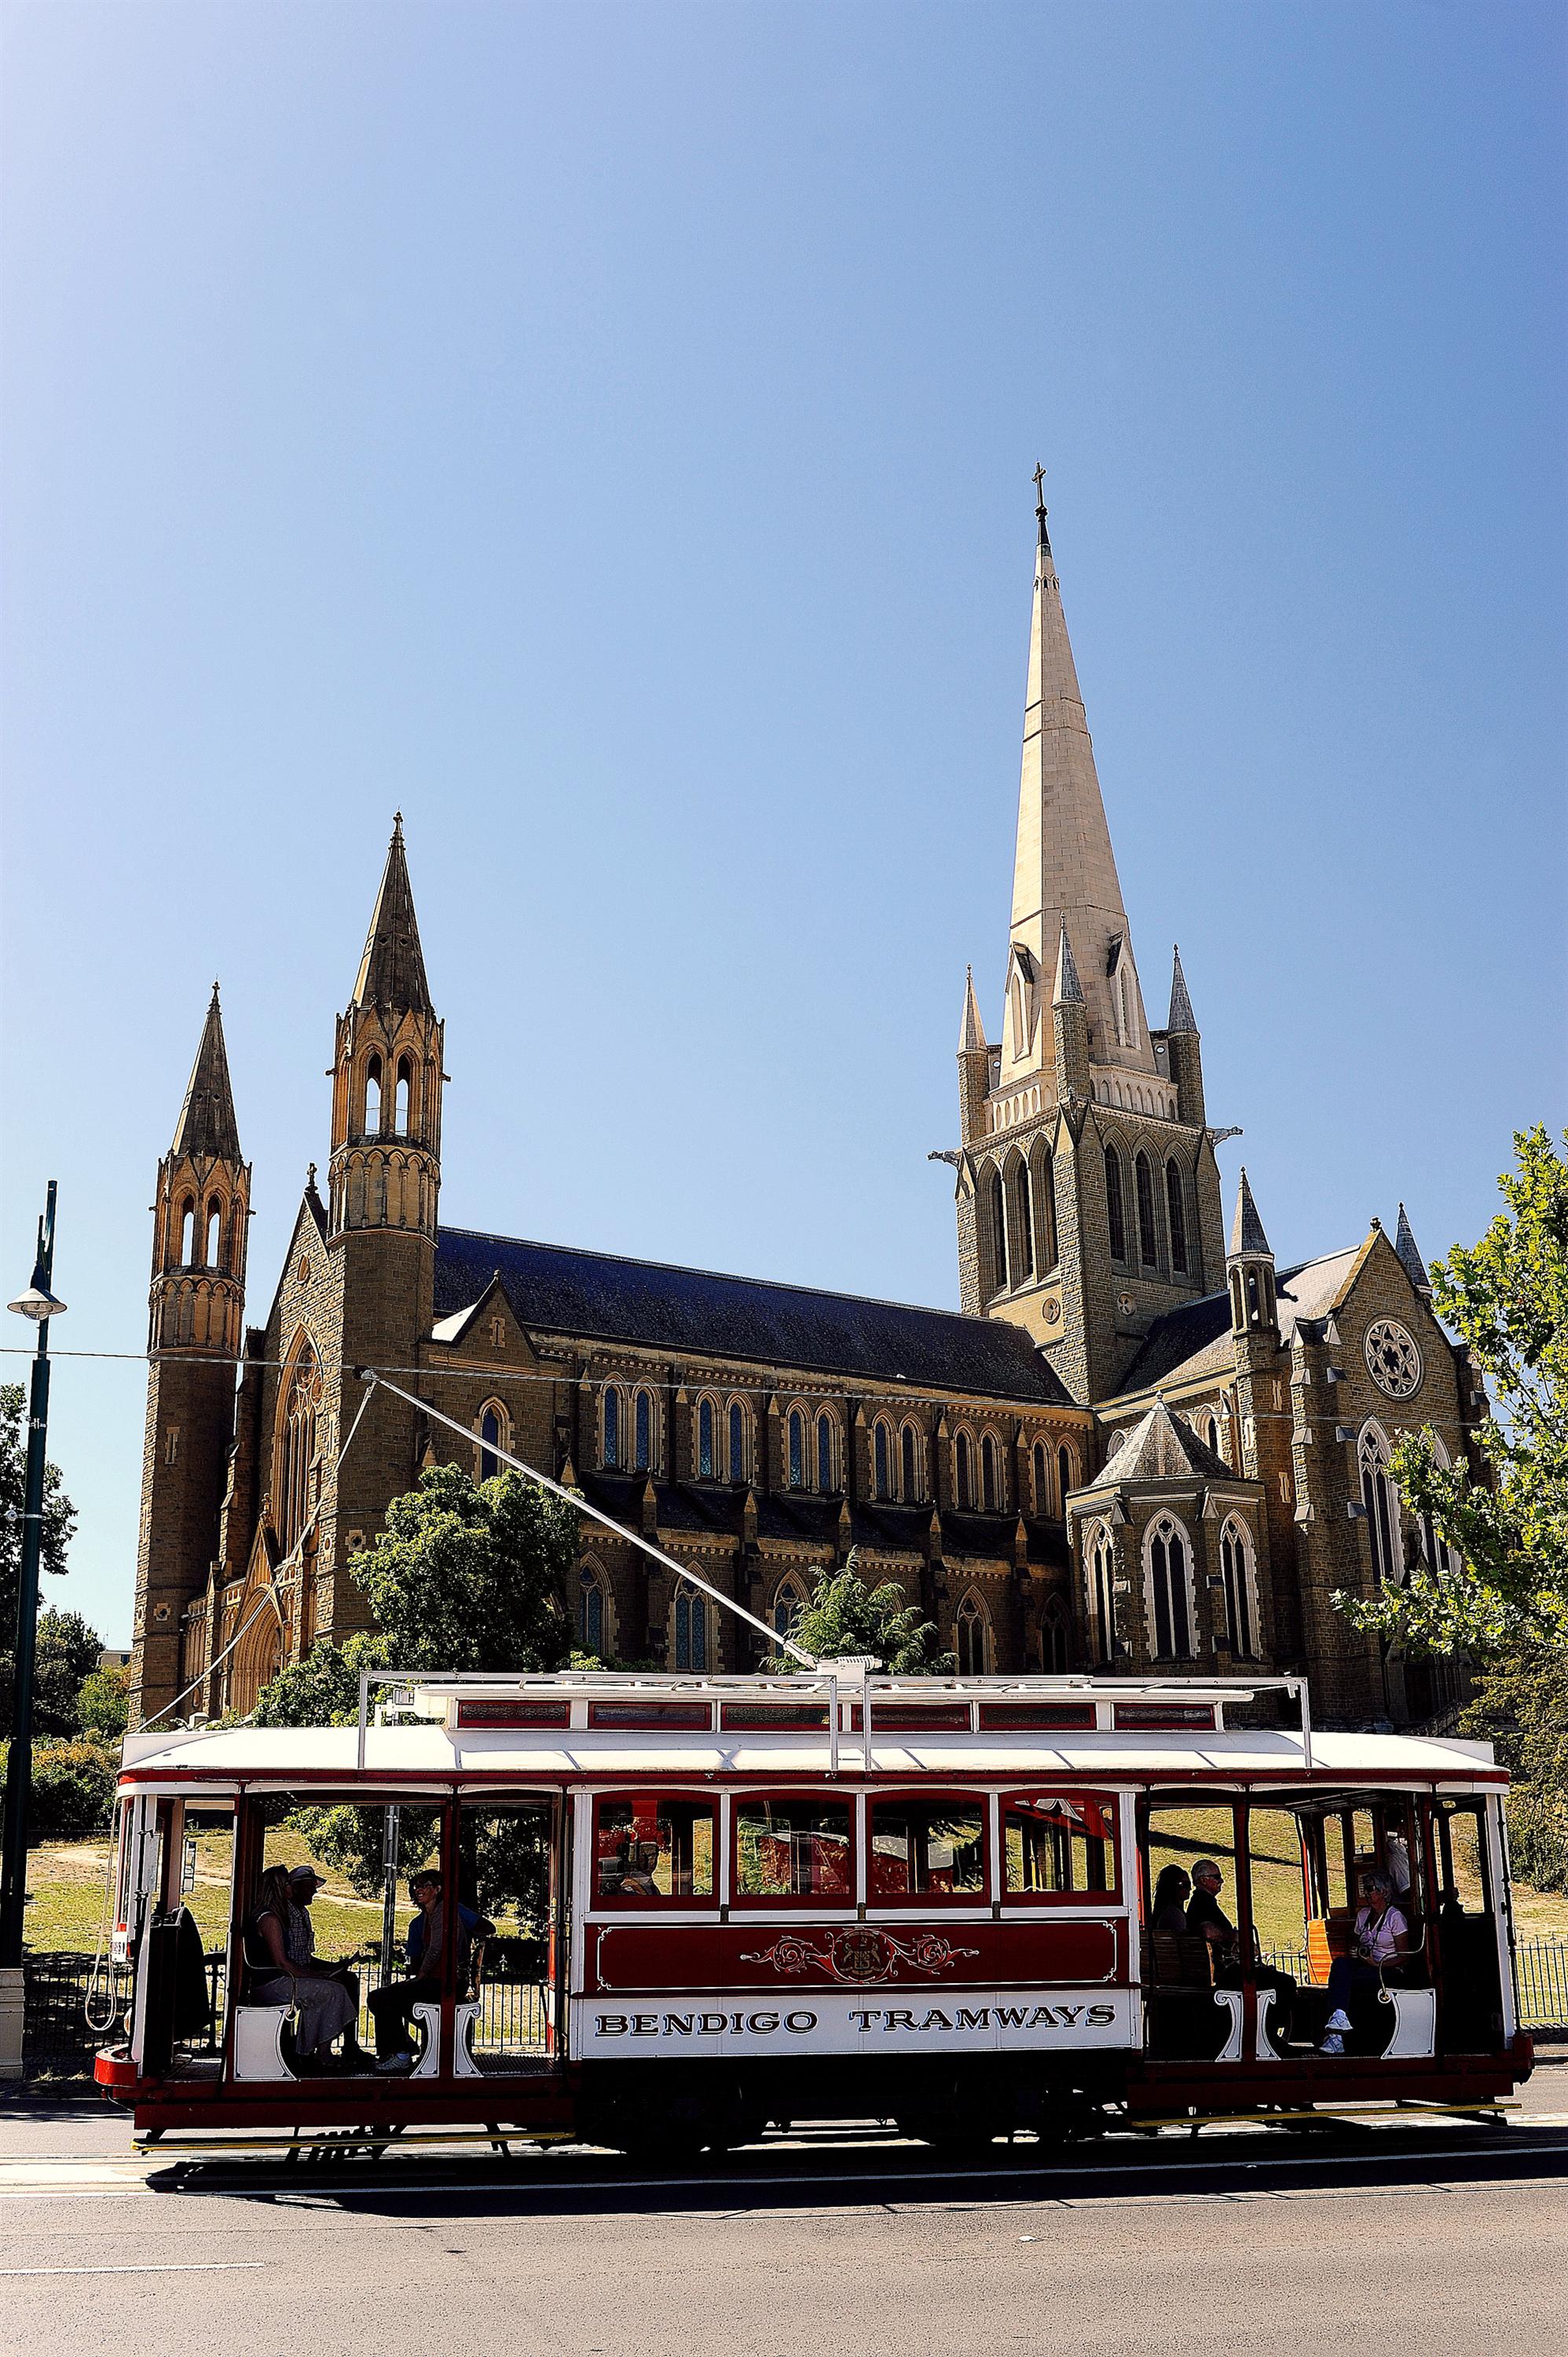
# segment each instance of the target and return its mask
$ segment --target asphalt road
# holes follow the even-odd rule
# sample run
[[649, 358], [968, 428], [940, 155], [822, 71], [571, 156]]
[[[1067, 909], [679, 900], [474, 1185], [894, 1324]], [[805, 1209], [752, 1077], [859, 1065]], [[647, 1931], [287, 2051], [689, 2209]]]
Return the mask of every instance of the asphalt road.
[[1459, 2123], [1111, 2138], [1048, 2167], [1029, 2167], [1021, 2150], [954, 2169], [897, 2138], [791, 2138], [675, 2178], [632, 2170], [612, 2155], [413, 2155], [367, 2174], [241, 2162], [200, 2171], [176, 2157], [130, 2157], [124, 2119], [94, 2106], [0, 2114], [0, 2347], [119, 2357], [301, 2352], [311, 2357], [408, 2349], [548, 2357], [987, 2357], [1004, 2351], [1106, 2352], [1410, 2352], [1410, 2357], [1531, 2357], [1568, 2346], [1568, 2064], [1546, 2063], [1524, 2092], [1525, 2110], [1501, 2131]]

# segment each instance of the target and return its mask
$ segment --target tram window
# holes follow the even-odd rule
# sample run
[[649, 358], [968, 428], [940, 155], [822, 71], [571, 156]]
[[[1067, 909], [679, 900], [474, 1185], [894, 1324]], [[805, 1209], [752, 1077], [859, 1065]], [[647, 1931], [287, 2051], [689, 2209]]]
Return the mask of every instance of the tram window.
[[983, 1804], [972, 1795], [937, 1796], [926, 1800], [879, 1802], [872, 1807], [868, 1895], [873, 1901], [910, 1898], [966, 1900], [984, 1900], [987, 1893]]
[[1177, 1865], [1191, 1881], [1194, 1865], [1202, 1857], [1211, 1858], [1222, 1872], [1219, 1905], [1233, 1923], [1237, 1919], [1234, 1820], [1230, 1803], [1213, 1805], [1178, 1806], [1151, 1805], [1144, 1844], [1148, 1890], [1153, 1891], [1165, 1867]]
[[1095, 1894], [1114, 1895], [1117, 1887], [1115, 1802], [1108, 1796], [1033, 1794], [1010, 1797], [1004, 1802], [1004, 1889], [1009, 1899]]
[[769, 1900], [802, 1898], [843, 1903], [852, 1899], [854, 1890], [849, 1807], [843, 1803], [783, 1795], [738, 1799], [735, 1807], [736, 1842], [734, 1893], [739, 1900]]
[[460, 1905], [473, 1913], [460, 1918], [464, 1936], [459, 1962], [459, 1997], [477, 2001], [478, 2011], [465, 2033], [468, 2055], [483, 2076], [538, 2067], [546, 2052], [545, 1992], [554, 1881], [553, 1808], [542, 1799], [497, 1806], [464, 1805], [458, 1820], [457, 1885]]
[[1439, 1906], [1445, 1913], [1485, 1914], [1490, 1910], [1481, 1802], [1441, 1803], [1434, 1810], [1434, 1826], [1437, 1853]]
[[1247, 1840], [1251, 1877], [1252, 1921], [1263, 1962], [1303, 1980], [1309, 1976], [1302, 1961], [1306, 1947], [1308, 1912], [1303, 1859], [1302, 1821], [1292, 1809], [1283, 1806], [1254, 1807], [1249, 1811]]
[[714, 1811], [713, 1803], [639, 1792], [600, 1799], [596, 1811], [596, 1885], [597, 1896], [645, 1905], [659, 1901], [710, 1901], [714, 1894]]

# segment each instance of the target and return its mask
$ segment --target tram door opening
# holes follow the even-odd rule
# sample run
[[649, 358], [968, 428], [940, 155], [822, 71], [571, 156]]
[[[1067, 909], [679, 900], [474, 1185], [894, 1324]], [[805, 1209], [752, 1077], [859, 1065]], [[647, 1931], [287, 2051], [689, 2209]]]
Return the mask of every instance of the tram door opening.
[[460, 1948], [457, 1963], [457, 2069], [489, 2076], [531, 2074], [553, 2068], [560, 2060], [553, 2029], [559, 2019], [551, 1977], [564, 1885], [560, 1797], [532, 1796], [496, 1803], [488, 1798], [459, 1808], [456, 1846]]
[[[1216, 2059], [1234, 2041], [1235, 2014], [1215, 1993], [1221, 1985], [1240, 1989], [1235, 1928], [1240, 1921], [1234, 1807], [1230, 1802], [1198, 1798], [1179, 1803], [1147, 1803], [1140, 1813], [1139, 1842], [1144, 1869], [1144, 1981], [1147, 2038], [1150, 2052], [1167, 2059]], [[1217, 1868], [1219, 1882], [1209, 1891], [1200, 1889], [1200, 1869]], [[1210, 1936], [1217, 1915], [1232, 1928], [1229, 1941]]]

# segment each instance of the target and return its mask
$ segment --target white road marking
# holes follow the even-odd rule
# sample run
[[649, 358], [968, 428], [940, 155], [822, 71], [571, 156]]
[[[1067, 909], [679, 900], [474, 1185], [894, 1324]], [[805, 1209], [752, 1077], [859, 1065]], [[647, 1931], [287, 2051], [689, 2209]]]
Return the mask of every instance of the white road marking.
[[113, 2265], [0, 2268], [0, 2276], [75, 2276], [90, 2275], [120, 2275], [137, 2273], [235, 2271], [264, 2267], [269, 2262], [251, 2262], [132, 2263]]

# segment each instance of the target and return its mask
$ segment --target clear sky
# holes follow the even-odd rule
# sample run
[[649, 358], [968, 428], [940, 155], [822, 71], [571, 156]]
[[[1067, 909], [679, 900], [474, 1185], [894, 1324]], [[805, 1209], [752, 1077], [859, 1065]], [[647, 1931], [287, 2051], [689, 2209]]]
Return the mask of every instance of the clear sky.
[[[49, 5], [8, 9], [4, 131], [4, 1264], [7, 1293], [25, 1281], [44, 1179], [60, 1180], [60, 1349], [143, 1348], [152, 1193], [217, 974], [253, 1194], [248, 1314], [263, 1319], [308, 1159], [326, 1160], [332, 1018], [348, 998], [394, 807], [403, 809], [431, 985], [448, 1030], [443, 1212], [453, 1222], [916, 1301], [957, 1300], [950, 1172], [925, 1157], [956, 1137], [955, 1049], [966, 961], [996, 1029], [1008, 914], [1037, 461], [1136, 947], [1156, 1022], [1178, 939], [1204, 1039], [1210, 1119], [1233, 1123], [1281, 1261], [1356, 1240], [1402, 1195], [1428, 1254], [1481, 1230], [1517, 1124], [1563, 1121], [1565, 15], [1558, 5], [1374, 6]], [[68, 1599], [129, 1641], [145, 1384], [137, 1364], [59, 1361], [50, 1448], [82, 1511]]]

